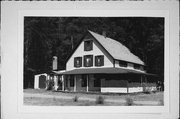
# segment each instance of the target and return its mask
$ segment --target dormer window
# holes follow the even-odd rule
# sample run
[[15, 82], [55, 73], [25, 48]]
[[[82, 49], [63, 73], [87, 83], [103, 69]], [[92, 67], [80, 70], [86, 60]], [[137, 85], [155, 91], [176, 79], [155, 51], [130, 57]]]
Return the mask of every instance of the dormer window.
[[123, 61], [119, 61], [119, 66], [123, 67], [127, 67], [127, 62]]
[[89, 41], [84, 41], [84, 51], [89, 51], [93, 50], [93, 41], [91, 40], [87, 40]]
[[74, 67], [82, 67], [82, 57], [75, 57], [74, 60]]
[[95, 56], [95, 66], [104, 66], [104, 56], [102, 55], [98, 55], [100, 56]]
[[139, 64], [134, 64], [134, 69], [136, 69], [140, 70], [141, 68]]
[[144, 71], [145, 69], [145, 67], [144, 66], [140, 66], [140, 70]]
[[85, 55], [84, 58], [84, 67], [89, 67], [93, 66], [93, 55]]

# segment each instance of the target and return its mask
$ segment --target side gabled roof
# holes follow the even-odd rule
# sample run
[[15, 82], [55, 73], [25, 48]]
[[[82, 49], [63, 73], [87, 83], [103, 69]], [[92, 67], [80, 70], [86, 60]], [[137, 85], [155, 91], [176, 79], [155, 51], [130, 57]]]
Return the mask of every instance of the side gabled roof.
[[123, 45], [119, 42], [107, 37], [105, 37], [102, 35], [100, 35], [91, 31], [88, 32], [103, 46], [106, 50], [114, 59], [121, 60], [134, 63], [142, 65], [144, 65], [144, 62], [138, 57], [132, 53], [130, 51], [127, 47]]

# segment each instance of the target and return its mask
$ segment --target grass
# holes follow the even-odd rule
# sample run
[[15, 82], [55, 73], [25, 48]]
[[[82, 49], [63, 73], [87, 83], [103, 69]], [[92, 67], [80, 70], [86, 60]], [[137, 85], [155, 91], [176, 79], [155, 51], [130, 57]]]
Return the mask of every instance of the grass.
[[24, 93], [37, 94], [50, 95], [55, 96], [53, 95], [59, 96], [57, 95], [62, 96], [69, 96], [73, 97], [77, 96], [80, 97], [87, 97], [96, 99], [97, 96], [102, 96], [107, 99], [121, 99], [125, 100], [126, 98], [130, 96], [134, 101], [156, 101], [163, 100], [164, 96], [163, 92], [149, 93], [151, 94], [139, 93], [125, 94], [121, 94], [105, 93], [106, 94], [100, 93], [92, 93], [88, 92], [90, 93], [74, 92], [57, 92], [42, 90], [42, 89], [40, 90], [30, 89], [26, 89], [25, 88]]
[[80, 97], [76, 96], [73, 98], [73, 102], [78, 102], [78, 98]]
[[[24, 104], [27, 105], [42, 106], [100, 106], [93, 101], [83, 101], [81, 100], [80, 102], [80, 100], [76, 102], [75, 102], [70, 99], [69, 100], [67, 99], [62, 99], [46, 98], [40, 98], [34, 97], [32, 98], [28, 97], [24, 97]], [[122, 106], [125, 104], [119, 103], [112, 103], [106, 102], [102, 105], [105, 106]]]
[[132, 106], [133, 104], [133, 99], [129, 97], [126, 98], [126, 103], [124, 103], [128, 106]]
[[97, 103], [95, 104], [104, 104], [104, 97], [100, 96], [97, 97], [95, 102]]
[[[164, 96], [163, 92], [159, 92], [147, 94], [143, 93], [124, 94], [116, 94], [108, 93], [110, 94], [94, 93], [88, 93], [90, 94], [79, 92], [57, 92], [42, 90], [29, 89], [25, 89], [24, 92], [26, 94], [34, 94], [49, 95], [49, 97], [53, 97], [51, 98], [39, 98], [35, 97], [29, 98], [31, 97], [25, 97], [24, 100], [25, 104], [30, 105], [57, 105], [82, 106], [91, 106], [100, 105], [105, 106], [109, 105], [113, 106], [128, 105], [134, 105], [132, 106], [138, 105], [133, 102], [137, 101], [155, 101], [159, 102], [159, 105], [163, 105], [163, 102], [160, 100], [163, 100]], [[103, 99], [116, 100], [122, 100], [126, 102], [123, 104], [122, 105], [122, 101], [114, 103], [107, 102]], [[71, 97], [68, 99], [54, 98], [58, 96], [63, 97]], [[81, 100], [78, 98], [85, 98], [94, 99], [94, 101], [90, 100]], [[131, 100], [129, 99], [133, 99], [133, 101]], [[101, 98], [102, 97], [104, 98]]]

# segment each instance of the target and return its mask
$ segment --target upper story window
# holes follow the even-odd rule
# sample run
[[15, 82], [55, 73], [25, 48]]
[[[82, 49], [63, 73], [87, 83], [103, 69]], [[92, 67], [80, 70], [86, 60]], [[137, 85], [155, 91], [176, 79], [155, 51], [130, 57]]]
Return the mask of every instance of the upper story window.
[[119, 66], [123, 67], [127, 67], [127, 62], [123, 61], [119, 61]]
[[84, 67], [89, 67], [93, 66], [93, 55], [85, 55], [84, 58]]
[[100, 56], [95, 56], [95, 66], [104, 66], [104, 56], [102, 55], [98, 55]]
[[141, 68], [139, 64], [134, 64], [134, 69], [136, 69], [140, 70]]
[[74, 60], [74, 67], [82, 67], [82, 57], [75, 57]]
[[84, 51], [89, 51], [93, 50], [93, 41], [91, 40], [87, 40], [89, 41], [84, 41]]

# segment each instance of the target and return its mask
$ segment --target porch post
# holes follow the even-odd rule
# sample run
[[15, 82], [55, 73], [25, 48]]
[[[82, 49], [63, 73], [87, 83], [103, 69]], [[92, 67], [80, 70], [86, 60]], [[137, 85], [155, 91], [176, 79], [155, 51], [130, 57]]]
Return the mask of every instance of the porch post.
[[74, 75], [74, 92], [76, 92], [76, 75]]
[[64, 81], [66, 81], [64, 79], [64, 75], [62, 75], [62, 91], [64, 91], [64, 90], [65, 85], [64, 87], [65, 83]]
[[46, 81], [46, 89], [45, 87], [46, 91], [48, 87], [48, 82], [50, 79], [50, 75], [48, 73]]
[[87, 89], [86, 87], [88, 93], [89, 90], [89, 86], [88, 88], [89, 82], [89, 78], [87, 74]]
[[58, 86], [58, 79], [57, 75], [54, 75], [54, 88], [57, 92]]

